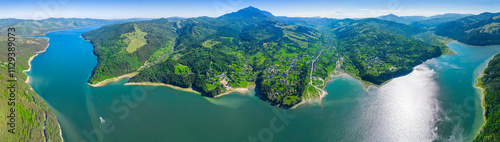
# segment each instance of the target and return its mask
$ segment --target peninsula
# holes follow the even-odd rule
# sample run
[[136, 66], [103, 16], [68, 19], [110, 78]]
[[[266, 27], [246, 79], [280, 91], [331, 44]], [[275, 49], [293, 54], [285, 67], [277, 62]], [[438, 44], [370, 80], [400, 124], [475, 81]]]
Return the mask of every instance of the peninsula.
[[[259, 90], [257, 94], [264, 100], [283, 108], [290, 108], [306, 100], [319, 100], [327, 94], [323, 89], [332, 74], [345, 72], [372, 84], [379, 85], [393, 78], [410, 73], [415, 66], [431, 58], [437, 57], [447, 52], [446, 38], [435, 35], [427, 29], [395, 22], [377, 19], [354, 20], [350, 19], [317, 19], [277, 17], [268, 12], [252, 7], [244, 9], [215, 18], [203, 17], [175, 20], [161, 19], [112, 25], [84, 33], [83, 37], [94, 45], [94, 52], [98, 58], [98, 63], [88, 83], [95, 85], [111, 81], [108, 79], [119, 77], [129, 77], [131, 83], [161, 83], [195, 90], [208, 97], [215, 97], [237, 88], [247, 88], [255, 85]], [[138, 73], [132, 77], [128, 75]]]

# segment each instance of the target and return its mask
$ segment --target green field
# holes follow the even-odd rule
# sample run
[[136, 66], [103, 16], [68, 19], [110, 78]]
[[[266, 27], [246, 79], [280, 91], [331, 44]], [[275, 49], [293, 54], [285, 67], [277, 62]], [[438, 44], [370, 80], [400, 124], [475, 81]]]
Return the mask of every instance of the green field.
[[126, 51], [129, 53], [135, 52], [138, 49], [146, 44], [147, 44], [147, 39], [146, 41], [145, 36], [148, 34], [144, 32], [143, 32], [138, 28], [135, 26], [134, 25], [135, 31], [131, 33], [122, 34], [121, 36], [123, 39], [124, 37], [123, 42], [127, 44]]

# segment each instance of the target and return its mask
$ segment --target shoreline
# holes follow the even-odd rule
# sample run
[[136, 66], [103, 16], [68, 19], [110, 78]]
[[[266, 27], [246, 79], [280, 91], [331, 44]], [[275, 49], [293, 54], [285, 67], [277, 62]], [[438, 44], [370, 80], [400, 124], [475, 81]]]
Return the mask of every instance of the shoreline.
[[314, 100], [313, 98], [309, 98], [302, 101], [287, 109], [294, 109], [300, 106], [301, 105], [308, 103], [312, 103], [313, 101], [317, 101], [321, 104], [322, 99], [328, 95], [328, 93], [325, 89], [328, 82], [333, 81], [334, 76], [335, 77], [338, 77], [346, 75], [350, 75], [346, 73], [341, 71], [334, 71], [334, 73], [331, 73], [331, 75], [324, 79], [324, 83], [322, 88], [316, 87], [318, 86], [312, 86], [314, 87], [320, 91], [319, 98], [319, 100]]
[[472, 45], [465, 43], [455, 40], [451, 41], [453, 42], [449, 42], [451, 43], [455, 42], [467, 45], [468, 46], [476, 48], [486, 47], [495, 46], [500, 46], [500, 44], [490, 45]]
[[[46, 37], [41, 37], [44, 38], [47, 40], [47, 45], [43, 50], [37, 51], [35, 55], [31, 56], [28, 61], [28, 69], [24, 70], [23, 71], [24, 74], [26, 74], [27, 78], [26, 77], [25, 83], [28, 84], [28, 85], [32, 91], [34, 91], [31, 85], [29, 85], [30, 80], [30, 76], [26, 73], [31, 71], [31, 67], [32, 65], [31, 63], [34, 58], [40, 54], [45, 53], [48, 48], [50, 45], [50, 38]], [[99, 25], [91, 25], [89, 26], [79, 27], [63, 29], [57, 29], [53, 31], [49, 31], [44, 33], [38, 34], [45, 36], [47, 33], [60, 31], [64, 30], [68, 30], [75, 29], [84, 28], [94, 26], [101, 26]], [[64, 139], [62, 133], [63, 133], [62, 128], [59, 122], [57, 121], [55, 122], [58, 124], [59, 130], [59, 135], [61, 139], [62, 142], [64, 142]], [[42, 97], [37, 94], [43, 101], [44, 103], [45, 101]], [[48, 104], [46, 105], [50, 108], [51, 108]], [[57, 115], [56, 118], [55, 116], [56, 120], [57, 120]]]
[[304, 103], [311, 102], [309, 100], [306, 100], [302, 101], [299, 103], [295, 105], [288, 109], [294, 109], [301, 105], [306, 104]]
[[[127, 86], [130, 85], [149, 86], [164, 86], [169, 87], [173, 89], [179, 90], [187, 92], [193, 92], [191, 93], [201, 94], [201, 92], [197, 91], [192, 88], [184, 88], [177, 86], [176, 86], [169, 84], [162, 83], [148, 82], [130, 82], [123, 84]], [[255, 85], [252, 85], [246, 88], [234, 88], [223, 93], [215, 96], [212, 98], [218, 98], [227, 95], [231, 93], [236, 92], [243, 94], [247, 94], [250, 89], [255, 88]]]
[[62, 142], [64, 142], [64, 139], [62, 135], [62, 129], [59, 123], [60, 122], [57, 123], [60, 129], [60, 137]]
[[123, 84], [126, 86], [132, 85], [133, 87], [133, 85], [140, 86], [164, 86], [169, 87], [173, 89], [180, 90], [188, 92], [196, 93], [197, 94], [201, 94], [200, 92], [193, 90], [195, 89], [189, 88], [184, 88], [168, 84], [161, 83], [147, 82], [130, 82]]
[[[361, 78], [343, 71], [336, 71], [325, 79], [323, 87], [321, 88], [314, 86], [315, 88], [319, 89], [320, 93], [319, 100], [315, 100], [321, 103], [322, 99], [329, 93], [325, 90], [327, 82], [333, 81], [332, 78], [341, 76], [346, 75], [350, 76], [359, 82], [367, 93], [371, 87], [379, 88], [384, 85], [388, 83], [397, 77], [392, 78], [386, 81], [379, 85], [374, 84], [363, 80]], [[167, 86], [176, 89], [201, 94], [201, 93], [191, 88], [184, 88], [168, 84], [160, 83], [146, 82], [142, 82], [134, 83], [130, 82], [123, 85], [142, 85], [163, 86]], [[128, 77], [130, 78], [136, 75], [139, 72], [133, 72], [136, 74], [129, 76], [134, 73], [132, 73], [113, 78], [107, 79], [96, 84], [92, 84], [88, 83], [91, 87], [99, 87], [107, 85], [108, 83], [115, 82], [124, 77]], [[224, 93], [214, 96], [214, 98], [222, 97], [223, 96], [229, 94], [233, 92], [238, 92], [242, 94], [246, 94], [250, 88], [255, 88], [255, 84], [246, 88], [235, 88], [228, 91]], [[312, 99], [305, 99], [299, 103], [289, 108], [290, 109], [294, 109], [301, 105], [306, 103], [316, 101]], [[420, 64], [422, 64], [432, 59], [440, 57], [444, 55], [457, 55], [456, 52], [448, 48], [453, 54], [443, 54], [437, 57], [432, 58], [425, 61]], [[447, 47], [449, 43], [458, 42], [456, 41], [449, 41], [446, 45]]]
[[398, 77], [392, 78], [386, 81], [379, 85], [373, 84], [373, 83], [362, 80], [361, 78], [346, 72], [340, 71], [340, 73], [332, 76], [330, 77], [337, 77], [345, 75], [349, 76], [353, 78], [359, 82], [364, 89], [364, 90], [368, 92], [371, 87], [379, 88], [384, 85], [388, 83], [394, 79]]
[[[24, 70], [23, 69], [23, 73], [25, 73], [27, 77], [25, 81], [26, 85], [27, 83], [28, 85], [32, 91], [34, 91], [32, 87], [28, 84], [30, 81], [30, 76], [26, 73], [31, 71], [31, 67], [32, 65], [31, 63], [34, 58], [39, 55], [45, 52], [46, 52], [46, 51], [50, 45], [49, 40], [49, 38], [47, 37], [42, 37], [47, 40], [47, 45], [43, 50], [37, 51], [35, 55], [31, 56], [28, 61], [28, 69]], [[61, 127], [59, 122], [57, 122], [58, 126], [60, 131], [59, 130], [60, 135], [59, 135], [61, 139], [62, 142], [64, 142], [64, 139], [62, 135], [62, 127]], [[45, 35], [45, 34], [46, 33], [42, 34]], [[42, 99], [43, 101], [43, 98]], [[57, 120], [57, 117], [56, 118]]]
[[214, 95], [214, 98], [223, 97], [221, 96], [227, 95], [231, 93], [236, 92], [240, 93], [244, 95], [246, 95], [251, 88], [255, 88], [257, 86], [255, 85], [250, 85], [252, 86], [248, 86], [247, 88], [234, 88], [224, 93], [216, 95], [215, 97]]
[[483, 70], [483, 74], [482, 72], [480, 76], [476, 78], [476, 85], [475, 83], [474, 88], [481, 90], [480, 96], [481, 100], [481, 108], [483, 109], [482, 116], [484, 122], [479, 128], [476, 132], [474, 136], [475, 139], [479, 133], [480, 134], [481, 131], [485, 125], [487, 120], [486, 121], [485, 112], [486, 112], [485, 103], [484, 96], [485, 98], [485, 89], [483, 87], [485, 86], [480, 85], [479, 86], [480, 82], [479, 80], [483, 77], [481, 76], [484, 76], [484, 68]]
[[[352, 77], [360, 82], [365, 90], [366, 91], [367, 91], [371, 88], [369, 87], [381, 88], [379, 87], [383, 86], [388, 83], [394, 79], [401, 77], [403, 77], [401, 76], [395, 77], [392, 78], [386, 81], [379, 85], [373, 84], [373, 83], [362, 80], [361, 78], [350, 74], [346, 72], [343, 72], [340, 74], [344, 73]], [[441, 57], [441, 56], [448, 55], [456, 55], [458, 54], [454, 51], [450, 49], [449, 49], [448, 44], [450, 44], [456, 42], [461, 43], [459, 42], [454, 40], [452, 41], [451, 41], [447, 44], [446, 45], [448, 48], [446, 48], [454, 54], [447, 54], [443, 53], [443, 54], [437, 57], [432, 58], [428, 59], [420, 64], [413, 67], [412, 71], [413, 73], [414, 68], [425, 63], [430, 60]], [[411, 72], [409, 74], [403, 75], [404, 76], [409, 75]]]
[[88, 85], [94, 87], [99, 87], [106, 86], [107, 84], [115, 82], [120, 80], [124, 78], [131, 78], [138, 74], [138, 72], [134, 72], [130, 73], [116, 77], [110, 78], [99, 82], [95, 84], [90, 84], [92, 83], [87, 82]]
[[[34, 58], [40, 54], [45, 52], [48, 48], [50, 44], [49, 42], [49, 38], [45, 37], [43, 38], [47, 39], [47, 43], [48, 43], [46, 47], [42, 50], [41, 51], [37, 51], [35, 55], [31, 56], [28, 61], [28, 69], [24, 70], [23, 69], [23, 74], [24, 72], [27, 76], [27, 80], [26, 78], [25, 83], [27, 83], [28, 84], [30, 80], [30, 76], [25, 73], [32, 71], [31, 70], [32, 63], [31, 65], [31, 63]], [[31, 87], [30, 88], [33, 90]]]
[[479, 133], [480, 135], [480, 133], [487, 121], [485, 116], [486, 110], [485, 104], [486, 106], [485, 97], [485, 87], [480, 79], [485, 75], [484, 72], [489, 65], [489, 63], [492, 59], [493, 61], [494, 56], [499, 55], [497, 54], [496, 54], [491, 57], [490, 58], [486, 63], [485, 61], [485, 66], [481, 71], [477, 77], [475, 79], [475, 83], [473, 83], [473, 87], [480, 90], [481, 108], [483, 109], [482, 116], [484, 122], [479, 128], [474, 136], [475, 139]]

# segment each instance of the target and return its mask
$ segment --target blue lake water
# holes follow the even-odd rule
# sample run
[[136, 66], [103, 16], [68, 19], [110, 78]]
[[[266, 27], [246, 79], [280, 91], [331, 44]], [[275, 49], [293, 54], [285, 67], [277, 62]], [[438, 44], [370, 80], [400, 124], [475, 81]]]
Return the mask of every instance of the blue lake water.
[[101, 87], [90, 87], [87, 83], [92, 70], [98, 62], [92, 52], [93, 48], [89, 42], [82, 39], [80, 35], [85, 32], [99, 27], [86, 27], [86, 28], [66, 30], [48, 33], [45, 36], [50, 38], [50, 45], [46, 51], [33, 59], [31, 71], [27, 74], [31, 77], [30, 85], [50, 106], [55, 113], [62, 128], [63, 136], [66, 141], [174, 141], [297, 141], [418, 141], [447, 140], [470, 141], [483, 123], [480, 89], [474, 88], [475, 79], [492, 56], [500, 52], [500, 46], [474, 47], [455, 42], [447, 45], [459, 55], [445, 55], [428, 61], [416, 67], [411, 74], [393, 80], [379, 88], [372, 87], [366, 91], [358, 81], [349, 76], [337, 76], [325, 86], [328, 94], [321, 103], [305, 104], [293, 110], [285, 110], [274, 107], [254, 96], [253, 90], [246, 94], [233, 93], [220, 98], [207, 98], [193, 93], [162, 86], [126, 86], [126, 79]]

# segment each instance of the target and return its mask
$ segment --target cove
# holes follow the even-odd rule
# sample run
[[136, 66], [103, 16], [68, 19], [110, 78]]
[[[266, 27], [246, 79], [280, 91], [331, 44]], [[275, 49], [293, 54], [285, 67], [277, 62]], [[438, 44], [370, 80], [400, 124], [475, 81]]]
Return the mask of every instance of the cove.
[[347, 75], [333, 78], [325, 88], [328, 94], [321, 103], [305, 104], [295, 109], [285, 110], [272, 106], [256, 97], [254, 89], [245, 94], [234, 93], [218, 98], [207, 98], [197, 94], [162, 86], [146, 86], [124, 85], [129, 79], [123, 79], [101, 87], [91, 87], [87, 83], [93, 69], [97, 63], [91, 44], [79, 36], [85, 32], [99, 28], [99, 26], [90, 27], [52, 32], [46, 34], [50, 44], [46, 51], [33, 59], [31, 71], [27, 73], [31, 77], [30, 85], [50, 106], [55, 113], [61, 126], [64, 140], [69, 141], [239, 141], [375, 141], [423, 141], [442, 140], [470, 141], [483, 123], [480, 89], [474, 88], [476, 79], [492, 56], [500, 52], [500, 46], [474, 47], [455, 42], [448, 45], [458, 55], [445, 55], [428, 61], [414, 68], [413, 72], [408, 75], [397, 78], [378, 88], [374, 87], [365, 90], [358, 81]]

